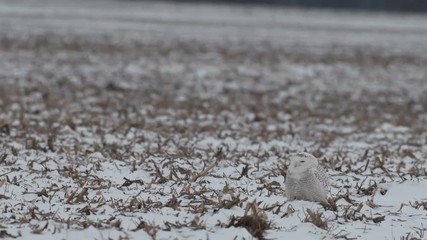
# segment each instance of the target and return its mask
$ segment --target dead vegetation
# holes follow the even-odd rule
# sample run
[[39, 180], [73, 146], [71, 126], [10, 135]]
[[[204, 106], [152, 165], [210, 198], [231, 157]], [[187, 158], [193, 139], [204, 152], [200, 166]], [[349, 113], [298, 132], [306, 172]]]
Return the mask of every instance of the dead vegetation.
[[254, 237], [260, 240], [266, 239], [265, 234], [267, 229], [271, 229], [271, 222], [269, 222], [266, 214], [259, 208], [257, 203], [255, 201], [247, 204], [244, 215], [240, 217], [232, 216], [229, 223], [226, 227], [242, 227], [246, 228], [249, 233]]
[[[388, 194], [380, 185], [389, 182], [399, 182], [426, 177], [425, 157], [426, 119], [425, 109], [427, 104], [421, 88], [418, 96], [409, 94], [426, 73], [424, 57], [408, 54], [385, 56], [381, 51], [367, 52], [342, 46], [343, 54], [330, 53], [317, 55], [289, 48], [255, 47], [244, 43], [239, 46], [181, 42], [121, 45], [108, 38], [95, 40], [73, 37], [65, 39], [53, 34], [17, 39], [5, 36], [0, 37], [0, 52], [7, 56], [0, 63], [1, 73], [0, 96], [1, 192], [2, 226], [27, 225], [34, 234], [56, 233], [62, 228], [79, 230], [91, 228], [112, 229], [125, 233], [142, 231], [155, 240], [161, 232], [174, 232], [184, 229], [195, 231], [219, 228], [244, 228], [256, 239], [268, 239], [267, 230], [287, 229], [278, 225], [290, 218], [298, 218], [328, 232], [334, 226], [348, 223], [379, 224], [388, 220], [390, 213], [380, 212], [375, 196]], [[287, 170], [286, 159], [291, 152], [307, 150], [316, 155], [333, 176], [333, 196], [317, 210], [307, 209], [302, 216], [298, 209], [286, 201], [283, 188]], [[399, 83], [405, 80], [400, 71], [414, 71], [414, 77], [407, 86]], [[420, 227], [416, 234], [405, 235], [402, 239], [422, 239], [426, 227]], [[422, 200], [409, 203], [412, 208], [426, 212], [426, 202]], [[1, 230], [0, 237], [19, 238], [21, 233]], [[214, 224], [208, 220], [219, 216], [231, 217], [227, 221], [219, 220]], [[9, 64], [21, 69], [19, 73], [9, 73]], [[150, 219], [154, 214], [162, 220]], [[235, 214], [242, 209], [244, 214]]]
[[312, 210], [308, 209], [306, 211], [307, 214], [305, 218], [304, 222], [309, 222], [313, 224], [317, 227], [325, 230], [329, 227], [328, 226], [327, 220], [323, 219], [322, 217], [322, 213], [318, 212], [313, 212]]

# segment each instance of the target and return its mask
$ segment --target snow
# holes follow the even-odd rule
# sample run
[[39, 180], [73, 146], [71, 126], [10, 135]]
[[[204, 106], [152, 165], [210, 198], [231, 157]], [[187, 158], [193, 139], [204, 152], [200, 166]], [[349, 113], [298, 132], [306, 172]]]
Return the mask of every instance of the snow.
[[[98, 0], [82, 1], [48, 0], [18, 1], [1, 0], [0, 7], [0, 207], [0, 237], [26, 239], [256, 239], [252, 230], [232, 222], [232, 217], [255, 216], [259, 221], [265, 218], [269, 224], [264, 233], [265, 239], [423, 239], [426, 228], [427, 184], [426, 171], [427, 147], [426, 100], [427, 28], [425, 15], [335, 12], [328, 10], [308, 10], [254, 6]], [[306, 151], [316, 156], [331, 176], [330, 200], [337, 206], [301, 201], [287, 201], [284, 182], [290, 153]], [[328, 227], [316, 224], [309, 216], [310, 211], [319, 215]]]
[[376, 197], [376, 201], [379, 205], [390, 206], [398, 206], [403, 203], [408, 203], [418, 201], [423, 201], [427, 200], [427, 193], [421, 190], [426, 188], [427, 180], [417, 181], [408, 180], [402, 183], [397, 183], [395, 182], [391, 183], [384, 187], [387, 191], [387, 195], [380, 195]]

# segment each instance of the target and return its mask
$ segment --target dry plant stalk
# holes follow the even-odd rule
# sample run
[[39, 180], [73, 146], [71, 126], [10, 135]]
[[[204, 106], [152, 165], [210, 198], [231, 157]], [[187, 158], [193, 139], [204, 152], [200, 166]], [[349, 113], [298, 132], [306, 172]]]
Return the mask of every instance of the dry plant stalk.
[[313, 224], [317, 227], [323, 229], [328, 229], [328, 223], [326, 219], [322, 219], [322, 213], [318, 212], [317, 213], [312, 211], [311, 209], [307, 209], [306, 212], [307, 214], [305, 220], [304, 218], [304, 222], [309, 222]]
[[[229, 223], [228, 222], [227, 228], [232, 226], [235, 227], [242, 227], [246, 228], [251, 235], [260, 240], [266, 239], [264, 235], [267, 230], [271, 228], [271, 223], [268, 221], [267, 216], [264, 211], [259, 208], [257, 203], [255, 201], [251, 203], [247, 203], [244, 216], [240, 217], [232, 216]], [[251, 214], [248, 213], [251, 212]]]

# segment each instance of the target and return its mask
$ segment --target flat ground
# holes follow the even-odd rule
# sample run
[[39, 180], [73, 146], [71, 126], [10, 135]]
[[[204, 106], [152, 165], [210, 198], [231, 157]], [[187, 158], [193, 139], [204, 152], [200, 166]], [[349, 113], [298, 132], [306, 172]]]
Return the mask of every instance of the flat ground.
[[[427, 216], [427, 16], [356, 13], [243, 6], [174, 4], [118, 1], [34, 1], [0, 1], [0, 237], [31, 239], [253, 239], [426, 239]], [[301, 201], [287, 202], [284, 185], [289, 154], [305, 150], [317, 156], [333, 179], [329, 203], [323, 205]]]

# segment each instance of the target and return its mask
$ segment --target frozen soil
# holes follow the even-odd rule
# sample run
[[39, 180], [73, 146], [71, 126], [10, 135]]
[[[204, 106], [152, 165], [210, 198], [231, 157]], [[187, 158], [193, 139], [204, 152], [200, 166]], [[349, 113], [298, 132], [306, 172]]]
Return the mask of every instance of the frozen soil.
[[[39, 0], [31, 2], [0, 1], [0, 210], [0, 238], [41, 239], [407, 239], [425, 239], [427, 227], [427, 45], [427, 28], [420, 24], [426, 17], [406, 15], [332, 13], [327, 11], [310, 11], [244, 6], [177, 5], [138, 2], [88, 1], [75, 6], [65, 2]], [[289, 154], [306, 150], [315, 155], [331, 176], [332, 184], [329, 202], [324, 204], [286, 200], [284, 184]]]

